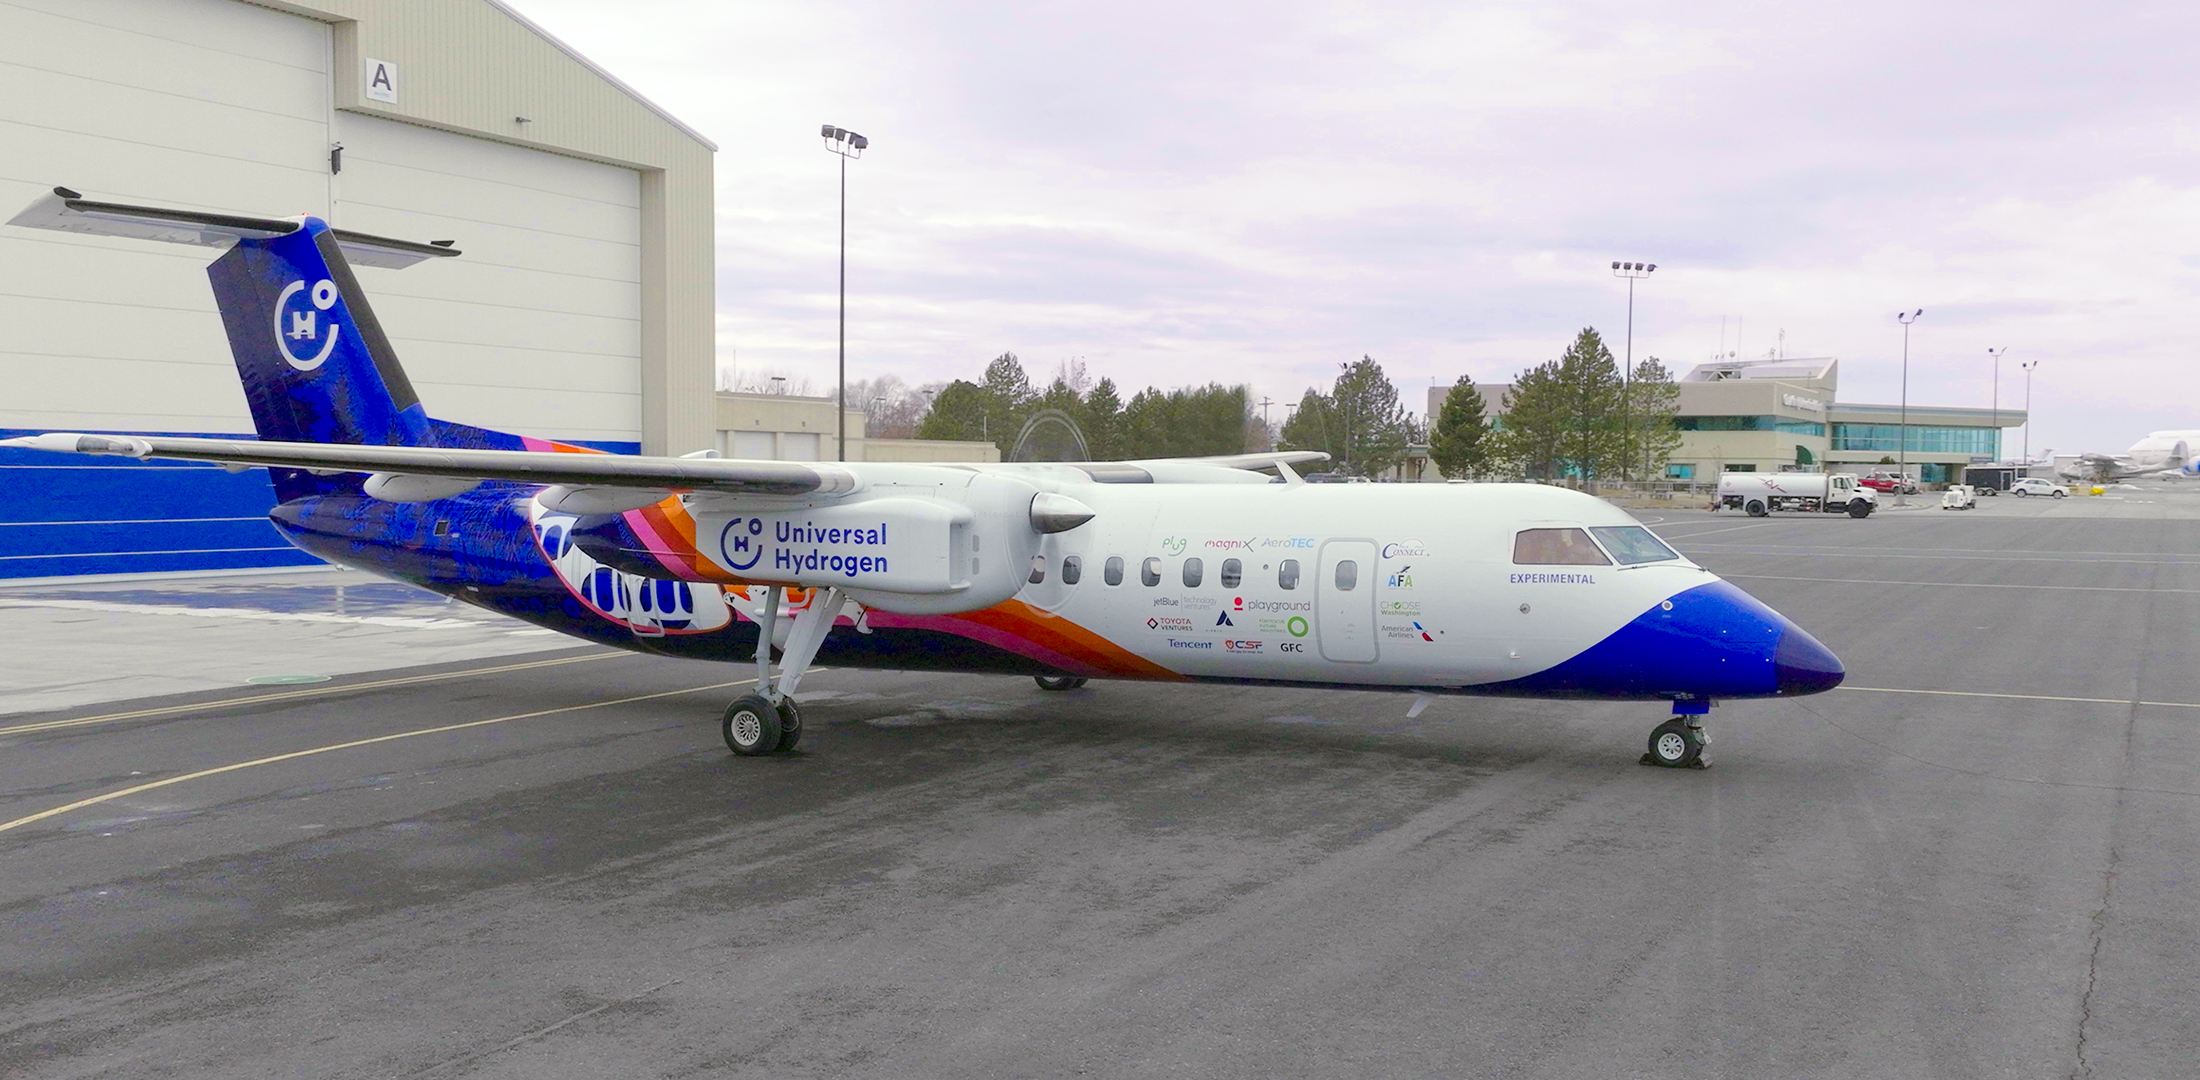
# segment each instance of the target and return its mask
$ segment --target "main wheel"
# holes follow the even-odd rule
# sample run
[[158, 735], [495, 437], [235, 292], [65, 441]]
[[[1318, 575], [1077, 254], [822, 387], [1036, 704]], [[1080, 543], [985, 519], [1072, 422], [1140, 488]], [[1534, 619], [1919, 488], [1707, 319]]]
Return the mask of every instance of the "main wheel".
[[770, 700], [760, 695], [747, 695], [733, 702], [725, 711], [722, 727], [725, 742], [734, 753], [745, 756], [756, 756], [772, 752], [778, 748], [782, 735], [780, 712]]
[[799, 709], [795, 701], [789, 697], [780, 701], [777, 708], [781, 724], [781, 731], [776, 747], [776, 752], [785, 752], [791, 750], [799, 743], [802, 733], [802, 721]]
[[1081, 677], [1058, 677], [1034, 676], [1035, 682], [1041, 690], [1058, 692], [1074, 690], [1083, 687], [1088, 680]]
[[1768, 511], [1764, 502], [1756, 500], [1751, 500], [1746, 505], [1745, 509], [1748, 515], [1754, 517], [1767, 517]]
[[1853, 518], [1861, 519], [1866, 517], [1870, 514], [1872, 507], [1870, 503], [1861, 499], [1854, 499], [1847, 505], [1847, 512]]
[[1694, 764], [1702, 754], [1704, 745], [1701, 729], [1691, 726], [1676, 718], [1660, 725], [1649, 736], [1646, 763], [1675, 768], [1682, 768]]

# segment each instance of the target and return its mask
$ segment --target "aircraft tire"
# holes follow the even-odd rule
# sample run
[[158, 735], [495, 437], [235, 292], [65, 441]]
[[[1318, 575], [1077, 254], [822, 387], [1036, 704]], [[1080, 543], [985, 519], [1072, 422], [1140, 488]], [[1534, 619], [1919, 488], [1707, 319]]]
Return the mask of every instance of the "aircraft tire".
[[1751, 500], [1746, 505], [1745, 510], [1749, 517], [1765, 517], [1768, 513], [1765, 503], [1757, 500]]
[[1655, 728], [1648, 738], [1648, 750], [1643, 759], [1644, 763], [1671, 768], [1687, 768], [1696, 764], [1705, 747], [1701, 729], [1693, 727], [1678, 719], [1673, 719]]
[[1847, 513], [1853, 518], [1861, 519], [1867, 517], [1871, 511], [1871, 505], [1862, 499], [1854, 499], [1847, 506]]
[[802, 722], [799, 707], [793, 699], [787, 698], [780, 701], [777, 708], [781, 723], [781, 731], [776, 747], [776, 752], [786, 752], [795, 748], [801, 739], [802, 731]]
[[1035, 682], [1040, 689], [1047, 691], [1061, 692], [1078, 689], [1084, 686], [1088, 680], [1081, 677], [1060, 677], [1034, 676]]
[[725, 711], [721, 729], [726, 743], [735, 754], [743, 756], [758, 756], [776, 751], [782, 735], [780, 715], [773, 703], [761, 695], [748, 695], [734, 701]]

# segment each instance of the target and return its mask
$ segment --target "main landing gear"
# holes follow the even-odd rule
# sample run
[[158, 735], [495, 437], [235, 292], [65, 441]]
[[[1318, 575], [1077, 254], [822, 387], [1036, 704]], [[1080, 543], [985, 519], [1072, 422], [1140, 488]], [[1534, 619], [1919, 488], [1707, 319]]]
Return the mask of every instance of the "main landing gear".
[[1065, 677], [1034, 676], [1035, 683], [1041, 690], [1058, 692], [1078, 689], [1086, 685], [1088, 679], [1081, 677]]
[[1649, 737], [1647, 751], [1639, 761], [1644, 765], [1672, 768], [1708, 768], [1712, 762], [1703, 752], [1710, 738], [1701, 725], [1713, 704], [1708, 701], [1686, 700], [1673, 702], [1674, 718], [1654, 728]]
[[809, 670], [836, 616], [847, 600], [840, 588], [827, 589], [806, 608], [795, 615], [786, 644], [781, 651], [778, 679], [772, 678], [771, 653], [783, 588], [775, 586], [766, 589], [763, 604], [754, 614], [760, 631], [756, 655], [759, 692], [739, 698], [726, 709], [721, 727], [726, 744], [736, 755], [753, 756], [791, 750], [801, 741], [802, 717], [793, 696], [803, 675]]

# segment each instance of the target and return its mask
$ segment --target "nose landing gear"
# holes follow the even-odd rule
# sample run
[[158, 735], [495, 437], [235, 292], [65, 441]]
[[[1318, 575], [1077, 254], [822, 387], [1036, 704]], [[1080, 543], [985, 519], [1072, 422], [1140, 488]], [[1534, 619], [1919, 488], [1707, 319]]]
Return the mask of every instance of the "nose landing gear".
[[1691, 700], [1673, 702], [1674, 717], [1652, 730], [1648, 740], [1648, 749], [1639, 762], [1644, 765], [1671, 768], [1708, 768], [1712, 761], [1703, 753], [1711, 737], [1703, 730], [1702, 721], [1711, 707], [1712, 702]]
[[760, 631], [756, 657], [759, 692], [736, 699], [723, 715], [722, 732], [729, 749], [738, 755], [753, 756], [790, 750], [798, 744], [802, 731], [801, 713], [792, 695], [809, 669], [846, 598], [841, 589], [831, 588], [796, 615], [780, 659], [780, 670], [775, 681], [771, 671], [771, 646], [779, 615], [781, 587], [769, 587], [756, 619]]

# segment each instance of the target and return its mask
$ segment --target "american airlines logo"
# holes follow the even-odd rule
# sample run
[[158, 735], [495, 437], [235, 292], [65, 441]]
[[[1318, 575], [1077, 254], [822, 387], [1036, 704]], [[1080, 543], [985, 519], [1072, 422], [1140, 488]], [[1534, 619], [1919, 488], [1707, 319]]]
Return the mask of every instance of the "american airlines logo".
[[312, 371], [326, 362], [336, 345], [341, 329], [331, 310], [340, 295], [332, 280], [322, 279], [309, 288], [303, 279], [289, 283], [279, 295], [274, 309], [274, 332], [279, 351], [288, 364], [298, 371]]

